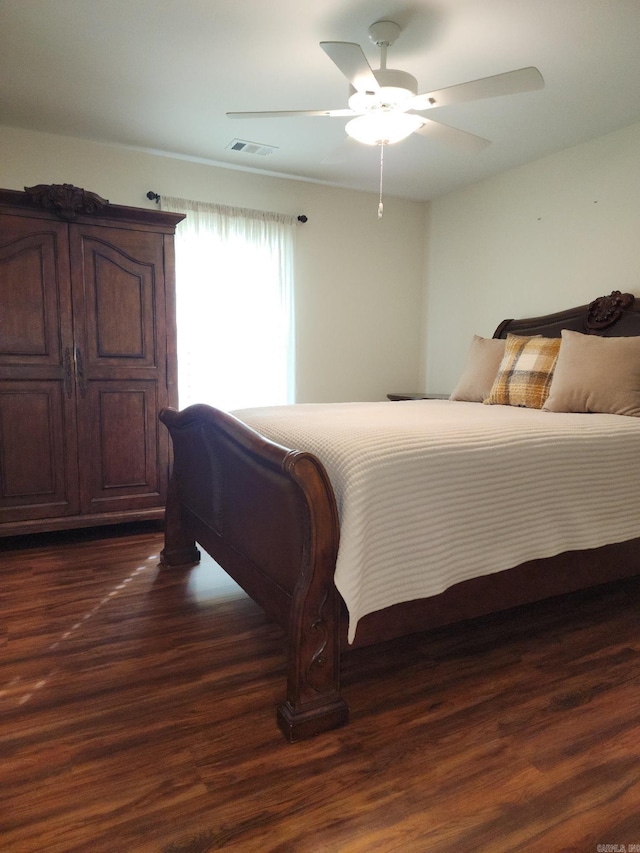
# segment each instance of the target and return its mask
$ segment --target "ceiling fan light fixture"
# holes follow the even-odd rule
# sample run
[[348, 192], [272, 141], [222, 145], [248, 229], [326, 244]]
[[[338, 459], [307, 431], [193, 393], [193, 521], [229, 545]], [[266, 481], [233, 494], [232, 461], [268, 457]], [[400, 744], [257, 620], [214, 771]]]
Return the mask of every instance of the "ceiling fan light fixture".
[[368, 145], [385, 144], [392, 144], [403, 140], [423, 125], [424, 121], [420, 116], [393, 110], [376, 110], [353, 119], [346, 124], [345, 130], [348, 135], [358, 141]]

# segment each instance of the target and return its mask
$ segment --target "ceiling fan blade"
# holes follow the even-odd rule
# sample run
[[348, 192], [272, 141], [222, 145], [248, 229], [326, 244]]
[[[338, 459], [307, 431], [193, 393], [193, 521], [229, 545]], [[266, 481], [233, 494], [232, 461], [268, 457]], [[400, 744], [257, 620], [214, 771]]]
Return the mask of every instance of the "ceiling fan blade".
[[424, 136], [469, 152], [479, 152], [491, 144], [490, 140], [478, 136], [441, 123], [429, 119], [425, 119], [425, 123], [416, 132]]
[[540, 89], [544, 87], [544, 80], [538, 69], [534, 67], [528, 67], [464, 83], [427, 93], [418, 95], [409, 103], [408, 108], [413, 110], [420, 111], [436, 107], [458, 104], [474, 100], [519, 93]]
[[350, 109], [336, 109], [334, 110], [303, 110], [281, 111], [238, 112], [227, 112], [226, 116], [232, 118], [264, 118], [312, 116], [337, 117], [352, 117], [359, 114]]
[[347, 42], [330, 42], [320, 42], [320, 46], [358, 92], [363, 92], [367, 91], [375, 93], [379, 92], [379, 84], [359, 44]]

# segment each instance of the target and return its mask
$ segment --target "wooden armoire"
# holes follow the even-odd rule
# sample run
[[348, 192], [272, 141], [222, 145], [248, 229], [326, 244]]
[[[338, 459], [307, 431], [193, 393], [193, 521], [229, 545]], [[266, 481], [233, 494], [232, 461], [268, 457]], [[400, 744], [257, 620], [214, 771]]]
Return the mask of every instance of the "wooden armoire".
[[182, 215], [110, 204], [95, 194], [67, 184], [36, 186], [20, 191], [0, 190], [0, 536], [162, 518], [168, 483], [169, 436], [158, 420], [159, 409], [177, 403], [176, 367], [174, 231]]

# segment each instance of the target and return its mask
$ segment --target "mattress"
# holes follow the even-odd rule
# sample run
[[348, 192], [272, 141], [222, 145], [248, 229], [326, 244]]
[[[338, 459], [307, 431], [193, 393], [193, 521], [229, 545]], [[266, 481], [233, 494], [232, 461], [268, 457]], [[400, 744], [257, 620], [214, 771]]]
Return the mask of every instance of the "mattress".
[[340, 541], [334, 581], [349, 611], [349, 642], [353, 641], [359, 619], [371, 612], [406, 601], [435, 595], [462, 581], [511, 568], [527, 561], [640, 537], [640, 419], [615, 415], [555, 413], [531, 409], [444, 400], [422, 400], [387, 403], [301, 404], [237, 411], [233, 414], [266, 437], [286, 447], [313, 452], [324, 464], [334, 489], [340, 521]]

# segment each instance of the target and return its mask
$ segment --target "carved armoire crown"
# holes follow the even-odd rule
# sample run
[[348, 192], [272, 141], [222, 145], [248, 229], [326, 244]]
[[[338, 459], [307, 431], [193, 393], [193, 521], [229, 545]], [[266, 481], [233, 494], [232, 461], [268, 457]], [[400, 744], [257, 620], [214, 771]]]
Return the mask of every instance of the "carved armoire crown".
[[114, 205], [91, 192], [66, 184], [25, 188], [25, 192], [0, 190], [0, 536], [163, 517], [169, 462], [168, 437], [158, 423], [158, 412], [164, 406], [177, 404], [176, 367], [174, 232], [181, 215]]

